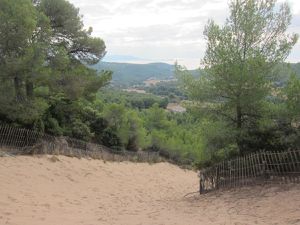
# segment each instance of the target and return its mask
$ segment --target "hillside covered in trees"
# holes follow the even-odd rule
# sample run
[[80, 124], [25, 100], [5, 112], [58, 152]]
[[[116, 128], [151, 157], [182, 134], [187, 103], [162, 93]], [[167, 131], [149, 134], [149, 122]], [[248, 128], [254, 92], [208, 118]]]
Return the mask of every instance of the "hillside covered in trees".
[[174, 66], [164, 63], [137, 64], [123, 63], [100, 62], [92, 67], [99, 71], [104, 70], [109, 70], [113, 72], [112, 81], [114, 83], [117, 85], [128, 86], [136, 85], [137, 84], [142, 84], [146, 80], [150, 78], [154, 77], [161, 80], [166, 79], [172, 78], [174, 75], [174, 70], [175, 70]]
[[[224, 25], [220, 26], [211, 21], [207, 25], [204, 32], [207, 42], [206, 52], [200, 71], [189, 71], [184, 66], [159, 63], [144, 65], [100, 62], [106, 53], [106, 47], [103, 39], [92, 36], [92, 28], [85, 28], [78, 9], [66, 0], [0, 0], [0, 123], [29, 128], [55, 135], [64, 135], [105, 145], [120, 151], [124, 149], [132, 151], [158, 151], [162, 155], [177, 162], [202, 166], [241, 154], [264, 150], [283, 150], [289, 148], [297, 148], [300, 144], [299, 116], [300, 108], [300, 64], [286, 64], [285, 60], [298, 39], [297, 35], [286, 33], [291, 17], [289, 6], [285, 3], [277, 10], [274, 0], [260, 1], [231, 1], [230, 6], [230, 16]], [[174, 76], [178, 81], [145, 88], [146, 94], [130, 93], [121, 90], [120, 85], [125, 87], [140, 84], [151, 77], [166, 79]], [[182, 101], [188, 112], [182, 113], [171, 113], [165, 110], [169, 101]]]
[[[111, 83], [116, 86], [127, 87], [139, 85], [142, 85], [144, 81], [149, 79], [154, 78], [158, 80], [162, 80], [171, 79], [175, 77], [175, 65], [163, 63], [136, 64], [132, 63], [123, 63], [119, 62], [117, 63], [111, 62], [107, 62], [99, 61], [97, 64], [90, 66], [100, 72], [104, 70], [105, 71], [113, 71]], [[296, 76], [300, 79], [300, 63], [284, 63], [277, 66], [281, 68], [279, 81], [285, 82], [289, 79], [291, 71], [294, 71]], [[200, 69], [190, 70], [189, 71], [192, 75], [196, 77], [202, 76], [205, 70], [198, 68]]]

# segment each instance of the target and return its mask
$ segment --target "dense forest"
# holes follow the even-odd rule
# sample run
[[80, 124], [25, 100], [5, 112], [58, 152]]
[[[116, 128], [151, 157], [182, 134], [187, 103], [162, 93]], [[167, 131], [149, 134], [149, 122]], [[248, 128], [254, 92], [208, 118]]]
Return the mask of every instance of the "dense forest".
[[[90, 66], [100, 72], [103, 70], [108, 70], [113, 72], [112, 77], [110, 84], [117, 87], [121, 87], [125, 88], [137, 85], [142, 85], [146, 80], [154, 78], [158, 80], [163, 80], [170, 79], [174, 78], [174, 74], [175, 70], [174, 65], [163, 63], [136, 64], [134, 63], [125, 63], [117, 62], [119, 63], [107, 62], [100, 61], [96, 64]], [[297, 77], [300, 78], [300, 63], [284, 63], [277, 66], [282, 67], [281, 78], [282, 81], [286, 81], [290, 76], [286, 72], [287, 67], [290, 67], [291, 70], [295, 72]], [[204, 73], [203, 69], [188, 70], [193, 76], [198, 77]]]
[[[118, 77], [115, 81], [124, 82], [126, 86], [142, 82], [154, 73], [161, 78], [167, 78], [174, 75], [179, 80], [143, 88], [148, 94], [130, 93], [110, 85], [113, 70], [100, 61], [106, 53], [106, 47], [103, 40], [92, 36], [92, 28], [85, 29], [78, 9], [66, 0], [0, 0], [0, 123], [33, 129], [51, 134], [68, 136], [105, 145], [120, 151], [124, 149], [132, 151], [159, 151], [161, 155], [178, 163], [204, 166], [220, 160], [255, 151], [270, 150], [281, 150], [300, 147], [300, 64], [290, 65], [284, 62], [298, 39], [297, 35], [285, 33], [292, 18], [288, 4], [284, 4], [276, 11], [274, 0], [258, 1], [231, 1], [230, 6], [230, 16], [222, 27], [211, 21], [207, 23], [204, 33], [207, 41], [207, 47], [200, 71], [190, 71], [179, 65], [156, 64], [146, 67], [153, 72], [145, 72], [145, 77], [140, 77], [141, 72], [129, 65], [125, 65], [130, 71], [126, 77]], [[184, 113], [172, 113], [164, 110], [169, 102], [182, 102], [188, 111]], [[163, 66], [165, 72], [159, 73], [156, 66]], [[116, 64], [122, 73], [124, 66]]]
[[[155, 78], [161, 80], [169, 79], [174, 77], [174, 72], [175, 70], [174, 65], [163, 63], [136, 64], [132, 63], [120, 63], [106, 62], [100, 61], [96, 64], [90, 66], [99, 71], [108, 70], [113, 72], [112, 79], [111, 83], [115, 86], [128, 87], [128, 86], [139, 85], [148, 79]], [[198, 76], [201, 74], [201, 70], [189, 70], [194, 76]]]

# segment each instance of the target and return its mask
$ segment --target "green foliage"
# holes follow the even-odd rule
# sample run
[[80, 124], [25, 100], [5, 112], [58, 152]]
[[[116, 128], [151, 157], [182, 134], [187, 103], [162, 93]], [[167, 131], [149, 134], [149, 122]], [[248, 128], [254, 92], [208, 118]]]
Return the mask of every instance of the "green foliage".
[[[102, 61], [91, 67], [99, 71], [106, 70], [113, 71], [112, 82], [113, 85], [119, 87], [128, 87], [143, 84], [143, 82], [149, 79], [154, 78], [160, 80], [172, 79], [174, 75], [174, 65], [163, 63], [136, 64], [132, 63], [125, 63], [103, 62]], [[200, 75], [202, 71], [196, 70], [190, 70], [189, 72], [193, 74], [196, 77]]]
[[78, 10], [72, 4], [65, 0], [43, 0], [39, 1], [21, 0], [12, 1], [0, 0], [0, 77], [1, 81], [0, 88], [0, 119], [10, 123], [15, 123], [57, 135], [68, 135], [85, 140], [89, 140], [94, 137], [94, 133], [90, 130], [90, 125], [100, 113], [95, 111], [99, 109], [99, 102], [94, 102], [97, 91], [111, 80], [111, 72], [104, 71], [100, 73], [87, 67], [82, 63], [96, 63], [105, 55], [105, 45], [102, 39], [91, 37], [92, 29], [84, 30], [82, 20]]
[[[291, 20], [291, 13], [287, 4], [283, 4], [276, 10], [275, 1], [271, 0], [262, 1], [252, 0], [240, 1], [230, 1], [230, 16], [222, 27], [211, 21], [207, 23], [204, 33], [207, 43], [206, 53], [203, 60], [204, 72], [201, 77], [195, 78], [184, 68], [177, 65], [176, 70], [177, 75], [181, 82], [183, 90], [187, 92], [189, 99], [193, 101], [194, 112], [198, 112], [198, 116], [206, 118], [210, 121], [221, 121], [223, 125], [219, 127], [210, 126], [207, 130], [213, 129], [212, 133], [207, 133], [206, 141], [208, 145], [206, 149], [212, 156], [217, 155], [219, 151], [224, 151], [225, 157], [229, 148], [241, 154], [262, 149], [270, 149], [278, 144], [279, 147], [282, 143], [278, 141], [278, 134], [269, 129], [262, 129], [260, 125], [265, 124], [274, 119], [268, 111], [268, 103], [280, 100], [275, 93], [280, 92], [278, 85], [280, 81], [278, 74], [278, 66], [283, 63], [298, 39], [298, 35], [294, 34], [290, 35], [286, 33]], [[279, 128], [277, 120], [273, 127]], [[263, 140], [270, 144], [262, 144]]]
[[138, 112], [132, 110], [126, 109], [124, 105], [119, 105], [114, 103], [106, 106], [103, 112], [103, 117], [108, 123], [108, 125], [114, 133], [118, 136], [121, 141], [123, 147], [129, 150], [136, 151], [140, 148], [146, 147], [146, 131], [143, 126], [142, 121], [139, 117]]
[[229, 127], [228, 128], [227, 124], [222, 121], [213, 121], [205, 119], [201, 122], [201, 125], [203, 137], [205, 141], [205, 156], [209, 159], [215, 160], [217, 159], [221, 160], [222, 159], [228, 158], [232, 153], [232, 151], [238, 151], [238, 149], [235, 143], [235, 134], [233, 130]]
[[106, 146], [116, 149], [120, 149], [120, 146], [122, 146], [122, 143], [120, 139], [113, 129], [112, 129], [108, 127], [108, 128], [103, 131], [102, 138], [100, 143], [101, 143]]
[[60, 126], [58, 122], [55, 118], [50, 117], [49, 116], [45, 122], [45, 127], [47, 128], [47, 132], [50, 134], [56, 135], [59, 136], [63, 134], [63, 130]]
[[290, 64], [292, 69], [294, 72], [296, 77], [300, 79], [300, 63], [293, 63], [295, 64]]
[[170, 125], [167, 119], [167, 114], [165, 110], [161, 108], [160, 109], [158, 104], [154, 104], [149, 110], [145, 111], [145, 125], [148, 130], [161, 129], [167, 129], [169, 126]]
[[77, 119], [72, 122], [71, 127], [72, 136], [75, 138], [80, 139], [86, 141], [90, 141], [93, 136], [93, 135], [90, 130], [90, 127], [85, 123], [78, 119]]
[[117, 89], [113, 88], [109, 88], [103, 89], [103, 90], [99, 92], [98, 97], [102, 99], [107, 103], [122, 103], [127, 107], [140, 109], [146, 109], [152, 107], [155, 103], [159, 104], [160, 107], [164, 108], [166, 107], [168, 103], [168, 99], [159, 97], [152, 94], [134, 93], [136, 92], [121, 91]]
[[[37, 24], [36, 15], [35, 9], [30, 0], [18, 0], [14, 1], [6, 0], [0, 0], [0, 29], [1, 33], [0, 44], [1, 53], [0, 58], [2, 62], [5, 61], [12, 60], [12, 57], [20, 57], [24, 52], [28, 46], [28, 39], [30, 39], [33, 32]], [[11, 59], [7, 59], [6, 56], [10, 58]]]
[[182, 100], [188, 99], [187, 98], [187, 96], [182, 92], [178, 86], [178, 83], [173, 81], [171, 82], [172, 81], [168, 82], [159, 83], [153, 86], [145, 88], [146, 91], [155, 95], [161, 96], [168, 97], [169, 101], [172, 102], [179, 102]]
[[144, 148], [147, 147], [148, 143], [147, 131], [146, 130], [143, 126], [143, 122], [136, 111], [130, 110], [127, 114], [127, 119], [125, 127], [125, 130], [122, 132], [126, 134], [126, 148], [129, 150], [136, 151], [140, 149], [140, 148]]
[[85, 62], [90, 64], [94, 64], [98, 62], [105, 54], [105, 43], [99, 38], [95, 38], [91, 36], [92, 30], [91, 26], [88, 30], [83, 29], [83, 24], [82, 19], [79, 13], [79, 9], [75, 8], [72, 4], [65, 0], [41, 0], [37, 6], [38, 10], [45, 14], [50, 20], [50, 24], [52, 32], [52, 35], [55, 40], [54, 46], [63, 47], [68, 54], [68, 55]]
[[173, 76], [174, 66], [169, 64], [161, 63], [140, 64], [118, 63], [100, 62], [92, 67], [98, 70], [98, 71], [107, 70], [113, 71], [112, 81], [113, 85], [126, 87], [131, 86], [137, 84], [142, 84], [146, 80], [150, 78], [156, 77], [158, 79], [165, 79], [169, 78]]
[[5, 120], [9, 122], [15, 122], [20, 123], [26, 125], [33, 125], [35, 121], [39, 120], [47, 110], [49, 106], [45, 100], [41, 98], [38, 98], [33, 101], [19, 102], [14, 102], [14, 99], [8, 98], [10, 97], [2, 96], [7, 98], [4, 98], [6, 99], [1, 98], [1, 103], [0, 113], [1, 117]]
[[294, 75], [293, 75], [288, 82], [288, 83], [285, 89], [285, 93], [287, 98], [287, 107], [290, 111], [293, 117], [299, 117], [300, 107], [300, 78], [298, 78]]

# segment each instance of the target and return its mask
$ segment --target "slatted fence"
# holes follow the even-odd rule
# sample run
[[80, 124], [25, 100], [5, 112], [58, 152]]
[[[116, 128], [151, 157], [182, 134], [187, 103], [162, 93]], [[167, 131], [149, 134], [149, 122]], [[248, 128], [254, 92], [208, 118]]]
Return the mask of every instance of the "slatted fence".
[[113, 150], [102, 145], [92, 143], [68, 137], [58, 137], [28, 129], [18, 128], [7, 125], [0, 125], [0, 150], [7, 152], [5, 153], [14, 155], [21, 154], [25, 155], [40, 154], [53, 154], [78, 157], [88, 157], [110, 161], [130, 161], [151, 162], [160, 160], [158, 152], [147, 152], [141, 151], [137, 152], [123, 151], [119, 151]]
[[281, 152], [262, 152], [250, 154], [243, 157], [239, 157], [235, 159], [221, 162], [211, 167], [201, 170], [199, 174], [200, 178], [200, 194], [219, 189], [224, 189], [266, 183], [275, 183], [300, 182], [300, 150], [288, 150]]

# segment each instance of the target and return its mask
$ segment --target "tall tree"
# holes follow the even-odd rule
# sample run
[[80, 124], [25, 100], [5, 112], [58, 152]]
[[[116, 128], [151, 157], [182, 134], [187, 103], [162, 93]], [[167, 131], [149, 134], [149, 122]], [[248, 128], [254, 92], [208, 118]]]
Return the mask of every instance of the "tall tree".
[[36, 17], [36, 13], [35, 9], [30, 0], [19, 0], [13, 1], [5, 0], [1, 0], [0, 3], [0, 61], [2, 73], [1, 76], [6, 82], [10, 79], [13, 80], [14, 88], [14, 96], [18, 99], [22, 98], [22, 81], [23, 75], [21, 72], [22, 58], [26, 56], [27, 51], [30, 44], [28, 42], [36, 27], [37, 22]]
[[99, 88], [107, 84], [111, 77], [111, 72], [98, 73], [84, 65], [98, 62], [105, 54], [105, 45], [102, 39], [91, 37], [92, 29], [85, 30], [78, 10], [66, 0], [0, 0], [0, 78], [2, 82], [0, 84], [0, 118], [7, 121], [30, 125], [34, 123], [38, 120], [42, 120], [42, 117], [52, 104], [49, 98], [62, 95], [71, 101], [75, 101], [84, 98], [91, 100], [95, 95]]
[[290, 9], [287, 3], [281, 4], [277, 11], [276, 0], [232, 0], [229, 5], [230, 9], [230, 16], [226, 21], [224, 26], [220, 26], [211, 21], [209, 21], [205, 28], [204, 35], [207, 41], [207, 46], [203, 62], [205, 69], [205, 74], [200, 78], [196, 80], [187, 74], [185, 70], [177, 66], [177, 71], [184, 74], [182, 77], [183, 82], [193, 100], [201, 104], [201, 108], [209, 111], [212, 115], [223, 118], [236, 128], [237, 132], [236, 141], [241, 151], [243, 151], [243, 147], [241, 143], [241, 131], [251, 129], [251, 126], [256, 123], [263, 113], [263, 106], [267, 96], [272, 95], [273, 85], [276, 78], [275, 66], [285, 60], [298, 39], [296, 34], [287, 34], [286, 32], [291, 20], [291, 16]]
[[[84, 29], [82, 18], [79, 13], [79, 9], [75, 8], [72, 4], [65, 0], [42, 0], [39, 2], [37, 2], [37, 8], [42, 12], [49, 18], [52, 31], [52, 46], [63, 47], [67, 53], [75, 59], [80, 60], [84, 62], [93, 64], [98, 62], [99, 60], [103, 58], [106, 52], [105, 49], [105, 44], [103, 40], [99, 38], [91, 37], [92, 28]], [[54, 53], [56, 51], [53, 49]]]

